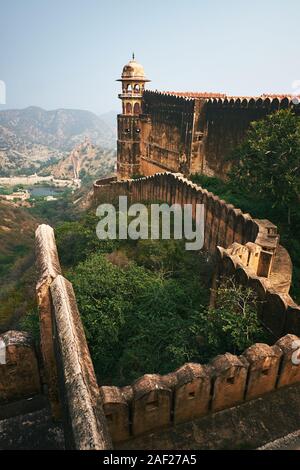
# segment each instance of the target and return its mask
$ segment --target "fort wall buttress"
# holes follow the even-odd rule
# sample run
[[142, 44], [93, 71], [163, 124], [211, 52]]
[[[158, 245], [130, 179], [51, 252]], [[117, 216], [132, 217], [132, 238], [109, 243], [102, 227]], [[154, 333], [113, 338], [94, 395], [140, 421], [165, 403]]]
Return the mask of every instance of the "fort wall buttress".
[[[195, 100], [187, 100], [183, 98], [165, 95], [146, 91], [144, 95], [144, 109], [145, 113], [151, 121], [151, 130], [147, 134], [142, 136], [144, 143], [144, 151], [143, 155], [144, 159], [149, 161], [149, 164], [155, 165], [161, 171], [180, 171], [187, 174], [190, 163], [192, 145], [194, 121], [194, 110]], [[144, 165], [145, 170], [151, 170], [151, 165]], [[148, 175], [150, 173], [141, 173]]]
[[232, 152], [244, 139], [251, 122], [258, 120], [266, 116], [270, 110], [266, 107], [242, 107], [239, 102], [234, 106], [226, 106], [222, 103], [207, 103], [206, 108], [206, 127], [205, 134], [206, 136], [203, 153], [204, 154], [202, 172], [208, 176], [217, 176], [223, 179], [230, 169], [230, 163], [228, 160]]

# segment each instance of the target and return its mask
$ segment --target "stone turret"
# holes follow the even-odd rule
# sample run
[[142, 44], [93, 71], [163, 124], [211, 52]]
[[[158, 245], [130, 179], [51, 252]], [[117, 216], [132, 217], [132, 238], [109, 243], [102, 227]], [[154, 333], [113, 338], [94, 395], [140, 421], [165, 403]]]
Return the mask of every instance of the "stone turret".
[[118, 95], [122, 102], [122, 114], [118, 114], [118, 140], [117, 167], [118, 177], [121, 179], [133, 176], [140, 173], [141, 142], [142, 127], [141, 116], [143, 109], [143, 95], [145, 88], [145, 84], [150, 81], [146, 77], [143, 66], [136, 61], [133, 54], [132, 60], [124, 66], [121, 77], [118, 81], [122, 82], [122, 92]]

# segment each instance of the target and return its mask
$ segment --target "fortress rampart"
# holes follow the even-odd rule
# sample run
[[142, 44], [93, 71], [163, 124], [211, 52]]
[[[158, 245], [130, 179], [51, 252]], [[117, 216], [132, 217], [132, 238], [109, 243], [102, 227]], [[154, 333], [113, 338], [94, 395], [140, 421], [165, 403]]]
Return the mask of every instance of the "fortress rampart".
[[[300, 316], [300, 307], [294, 303], [289, 295], [292, 267], [288, 252], [280, 245], [276, 226], [267, 220], [257, 220], [237, 209], [201, 187], [191, 183], [180, 174], [163, 173], [139, 179], [112, 182], [108, 184], [97, 181], [94, 186], [94, 197], [96, 202], [116, 202], [119, 195], [127, 195], [131, 203], [139, 201], [161, 201], [169, 203], [192, 204], [195, 215], [195, 204], [204, 204], [205, 212], [205, 236], [204, 249], [212, 253], [216, 253], [216, 277], [232, 276], [240, 283], [251, 287], [262, 301], [259, 314], [262, 322], [276, 338], [288, 334], [277, 341], [273, 347], [261, 344], [254, 345], [246, 350], [243, 355], [238, 357], [227, 353], [216, 358], [208, 365], [186, 364], [176, 371], [165, 376], [147, 375], [135, 382], [132, 386], [123, 388], [111, 387], [101, 387], [105, 411], [109, 414], [113, 439], [117, 442], [145, 432], [150, 432], [155, 427], [168, 426], [229, 407], [264, 394], [300, 379], [299, 369], [291, 363], [292, 345], [297, 337], [289, 333], [300, 334], [299, 320]], [[141, 421], [136, 415], [139, 409], [143, 410]]]
[[98, 390], [98, 386], [86, 340], [72, 285], [62, 275], [54, 235], [53, 228], [42, 224], [36, 231], [36, 251], [38, 275], [37, 292], [40, 318], [41, 344], [46, 381], [49, 388], [49, 399], [51, 403], [54, 417], [63, 420], [67, 448], [86, 450], [90, 449], [99, 450], [111, 448], [111, 441]]
[[250, 286], [257, 292], [259, 299], [263, 301], [260, 314], [263, 324], [278, 338], [282, 335], [289, 332], [300, 335], [300, 309], [289, 295], [292, 273], [292, 264], [288, 253], [285, 248], [280, 245], [276, 226], [269, 221], [255, 219], [201, 187], [194, 184], [179, 174], [170, 173], [166, 172], [143, 178], [123, 181], [115, 181], [108, 184], [99, 181], [94, 184], [94, 199], [98, 202], [117, 201], [118, 196], [126, 194], [131, 202], [144, 201], [163, 201], [171, 205], [175, 203], [183, 204], [187, 203], [192, 204], [194, 215], [196, 204], [204, 204], [205, 224], [205, 231], [204, 250], [217, 255], [216, 276], [233, 275], [242, 283]]
[[[96, 379], [72, 285], [62, 276], [53, 229], [43, 224], [36, 230], [36, 251], [38, 274], [37, 291], [40, 319], [42, 361], [38, 367], [37, 357], [27, 335], [20, 332], [8, 332], [0, 338], [5, 345], [6, 362], [0, 364], [0, 401], [9, 402], [44, 391], [51, 403], [53, 418], [64, 423], [66, 447], [78, 449], [143, 448], [156, 448], [164, 443], [169, 447], [199, 448], [201, 439], [195, 430], [202, 426], [213, 429], [214, 423], [221, 422], [225, 412], [244, 419], [244, 429], [253, 431], [253, 424], [247, 413], [264, 413], [261, 403], [274, 403], [274, 409], [280, 418], [286, 413], [286, 400], [294, 400], [300, 383], [300, 368], [291, 359], [298, 353], [294, 343], [300, 335], [299, 320], [299, 308], [290, 297], [291, 263], [288, 254], [280, 245], [276, 227], [268, 221], [255, 219], [177, 174], [163, 173], [144, 178], [119, 182], [108, 179], [94, 183], [94, 202], [113, 202], [118, 196], [127, 194], [131, 201], [162, 201], [171, 203], [203, 203], [205, 207], [205, 249], [216, 256], [216, 282], [222, 275], [235, 277], [238, 282], [251, 286], [262, 300], [260, 315], [262, 322], [274, 334], [274, 345], [258, 344], [252, 345], [240, 356], [227, 353], [218, 356], [207, 364], [187, 363], [168, 375], [147, 374], [125, 387], [107, 386], [101, 383], [101, 376]], [[297, 420], [290, 419], [288, 431], [295, 430]], [[256, 436], [256, 441], [249, 437], [247, 442], [266, 443]], [[263, 418], [269, 421], [269, 414]]]
[[[100, 430], [95, 427], [95, 441], [98, 433], [102, 435], [101, 426], [108, 426], [111, 438], [116, 447], [136, 438], [161, 429], [173, 428], [180, 424], [227, 409], [272, 392], [280, 391], [283, 387], [300, 382], [300, 368], [292, 363], [291, 358], [294, 352], [293, 343], [299, 337], [289, 334], [282, 338], [273, 346], [258, 344], [251, 346], [240, 357], [228, 353], [218, 356], [208, 364], [185, 364], [179, 369], [164, 376], [147, 374], [139, 379], [133, 384], [127, 387], [95, 386], [95, 378], [72, 288], [69, 282], [61, 276], [52, 228], [42, 225], [37, 231], [37, 256], [41, 267], [40, 272], [52, 273], [54, 279], [50, 287], [51, 302], [52, 306], [48, 313], [60, 333], [54, 334], [53, 349], [61, 352], [53, 355], [58, 372], [58, 387], [61, 404], [69, 410], [64, 415], [74, 432], [85, 441], [82, 421], [86, 416], [89, 420], [101, 409], [105, 415], [107, 421], [100, 420]], [[86, 404], [90, 404], [91, 415], [87, 415]], [[74, 443], [76, 448], [82, 446], [81, 440]], [[77, 374], [85, 380], [81, 381], [76, 378]], [[105, 444], [109, 446], [109, 441], [104, 440]]]
[[[49, 346], [44, 354], [44, 364], [54, 364], [58, 373], [56, 386], [59, 391], [57, 395], [63, 410], [63, 421], [69, 425], [66, 435], [71, 432], [78, 438], [69, 445], [84, 449], [88, 445], [83, 423], [86, 418], [89, 422], [98, 422], [98, 427], [94, 426], [92, 438], [96, 449], [100, 441], [102, 446], [110, 446], [110, 440], [105, 431], [107, 425], [114, 446], [126, 446], [126, 442], [144, 435], [163, 429], [173, 428], [183, 423], [216, 413], [272, 392], [280, 391], [283, 387], [300, 382], [300, 368], [292, 363], [291, 357], [295, 352], [293, 342], [299, 338], [290, 334], [280, 339], [272, 346], [257, 344], [250, 347], [240, 357], [228, 353], [218, 356], [208, 364], [187, 363], [177, 370], [166, 375], [146, 374], [131, 385], [121, 388], [117, 387], [96, 385], [92, 364], [71, 284], [62, 277], [55, 245], [53, 230], [47, 226], [40, 226], [36, 234], [39, 271], [39, 293], [41, 281], [48, 279], [50, 274], [53, 280], [48, 287], [51, 300], [47, 314], [57, 333], [46, 337], [52, 342], [54, 354], [53, 362], [45, 357], [52, 354]], [[110, 183], [110, 186], [120, 188], [120, 183]], [[186, 182], [175, 175], [173, 180]], [[102, 419], [97, 419], [99, 411]], [[41, 348], [45, 347], [42, 341]]]
[[210, 176], [217, 176], [223, 179], [230, 168], [230, 163], [228, 159], [233, 151], [244, 139], [251, 122], [259, 120], [278, 110], [291, 108], [299, 116], [300, 107], [293, 103], [293, 96], [285, 95], [264, 95], [257, 97], [234, 97], [216, 93], [168, 92], [145, 90], [143, 94], [142, 112], [136, 115], [120, 114], [118, 118], [118, 177], [123, 178], [129, 178], [140, 174], [148, 176], [163, 171], [180, 172], [189, 175], [196, 172]]

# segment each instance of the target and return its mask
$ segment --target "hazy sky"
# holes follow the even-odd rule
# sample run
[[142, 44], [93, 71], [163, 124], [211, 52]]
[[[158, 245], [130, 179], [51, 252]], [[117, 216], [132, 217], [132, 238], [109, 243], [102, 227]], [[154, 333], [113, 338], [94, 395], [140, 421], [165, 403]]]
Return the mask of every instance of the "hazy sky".
[[120, 84], [114, 81], [120, 76], [122, 68], [134, 51], [138, 61], [142, 63], [148, 76], [152, 81], [149, 88], [163, 90], [217, 91], [235, 95], [253, 95], [265, 92], [293, 92], [292, 83], [300, 78], [300, 0], [294, 0], [73, 0], [0, 0], [0, 80], [5, 81], [7, 89], [7, 108], [19, 108], [34, 105], [50, 109], [65, 107], [87, 109], [98, 113], [120, 109], [117, 96]]

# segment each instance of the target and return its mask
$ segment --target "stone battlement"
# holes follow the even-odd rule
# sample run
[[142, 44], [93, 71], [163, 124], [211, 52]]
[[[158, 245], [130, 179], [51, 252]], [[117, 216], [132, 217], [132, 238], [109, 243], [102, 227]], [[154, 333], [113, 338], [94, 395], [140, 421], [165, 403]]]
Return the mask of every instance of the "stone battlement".
[[300, 112], [300, 106], [296, 103], [294, 95], [282, 94], [266, 94], [259, 96], [229, 96], [223, 93], [160, 91], [144, 90], [141, 110], [133, 115], [121, 113], [118, 117], [118, 177], [127, 178], [141, 174], [148, 176], [163, 171], [179, 172], [188, 175], [195, 173], [218, 177], [224, 180], [231, 166], [230, 157], [233, 150], [243, 141], [252, 122], [260, 120], [272, 113], [282, 109], [292, 109], [297, 116]]
[[37, 357], [32, 338], [27, 333], [18, 331], [8, 331], [0, 336], [0, 405], [34, 396], [39, 394], [41, 390], [41, 384]]
[[[263, 302], [259, 314], [262, 322], [274, 336], [274, 345], [254, 344], [239, 356], [228, 353], [217, 356], [207, 364], [187, 363], [167, 375], [147, 374], [125, 387], [106, 386], [101, 383], [101, 376], [96, 378], [72, 284], [62, 276], [53, 229], [46, 225], [40, 225], [36, 232], [36, 254], [38, 275], [37, 292], [40, 320], [42, 363], [40, 372], [33, 347], [27, 335], [21, 332], [7, 333], [0, 338], [2, 360], [4, 344], [5, 358], [0, 365], [1, 384], [0, 397], [5, 403], [47, 390], [47, 396], [51, 404], [53, 418], [63, 421], [66, 448], [91, 449], [130, 448], [135, 445], [139, 448], [155, 448], [151, 437], [163, 434], [169, 448], [178, 448], [182, 445], [195, 449], [199, 445], [197, 436], [190, 428], [200, 429], [222, 421], [219, 415], [225, 412], [234, 415], [236, 408], [241, 410], [235, 415], [254, 409], [259, 413], [259, 400], [269, 397], [281, 417], [287, 406], [285, 396], [294, 400], [300, 381], [300, 367], [292, 359], [299, 353], [294, 341], [299, 341], [300, 332], [299, 317], [300, 309], [288, 295], [291, 278], [291, 265], [288, 254], [280, 245], [276, 227], [269, 221], [255, 219], [184, 178], [181, 174], [163, 173], [144, 178], [124, 181], [101, 180], [94, 184], [94, 202], [112, 202], [121, 195], [127, 195], [131, 201], [162, 201], [170, 203], [189, 204], [204, 203], [205, 212], [205, 250], [216, 255], [216, 283], [221, 276], [233, 276], [239, 283], [252, 287]], [[244, 427], [253, 430], [252, 422], [244, 417]], [[289, 432], [295, 430], [291, 419], [285, 429]], [[256, 439], [248, 442], [264, 443], [256, 433]], [[281, 272], [287, 268], [288, 276], [283, 279]], [[268, 416], [264, 413], [264, 426], [268, 426]]]
[[270, 107], [273, 109], [284, 109], [293, 105], [293, 100], [295, 100], [295, 96], [287, 94], [263, 94], [259, 96], [231, 96], [224, 93], [202, 92], [193, 92], [185, 91], [187, 92], [167, 91], [158, 91], [146, 90], [144, 93], [146, 99], [155, 95], [159, 97], [165, 97], [169, 96], [180, 99], [183, 99], [187, 101], [204, 100], [210, 104], [221, 104], [226, 106], [257, 107]]
[[271, 347], [265, 344], [256, 344], [248, 348], [240, 357], [227, 353], [216, 357], [208, 364], [187, 363], [175, 371], [163, 376], [151, 374], [146, 374], [129, 386], [123, 387], [104, 386], [100, 387], [104, 409], [114, 443], [129, 440], [140, 435], [194, 420], [257, 398], [288, 385], [300, 382], [300, 367], [292, 364], [292, 356], [295, 351], [292, 344], [299, 338], [293, 335], [286, 335]]

